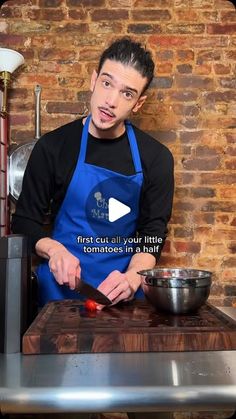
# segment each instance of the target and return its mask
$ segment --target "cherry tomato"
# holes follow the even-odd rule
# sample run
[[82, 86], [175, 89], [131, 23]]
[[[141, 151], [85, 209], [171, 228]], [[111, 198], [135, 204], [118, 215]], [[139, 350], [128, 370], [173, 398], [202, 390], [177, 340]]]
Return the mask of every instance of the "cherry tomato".
[[96, 311], [97, 309], [97, 303], [94, 301], [90, 299], [88, 299], [87, 301], [86, 299], [85, 306], [86, 310], [91, 311]]

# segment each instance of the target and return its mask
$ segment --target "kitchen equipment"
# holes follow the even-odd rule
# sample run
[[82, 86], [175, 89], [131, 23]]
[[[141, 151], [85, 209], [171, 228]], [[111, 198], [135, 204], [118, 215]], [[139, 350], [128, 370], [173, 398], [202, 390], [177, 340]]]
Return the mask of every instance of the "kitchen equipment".
[[31, 300], [31, 273], [30, 258], [31, 250], [26, 236], [14, 235], [10, 235], [0, 238], [0, 353], [13, 353], [20, 352], [21, 348], [21, 338], [23, 334], [29, 326], [32, 321]]
[[9, 187], [9, 193], [13, 201], [17, 201], [21, 192], [24, 173], [31, 153], [37, 141], [41, 136], [40, 123], [40, 106], [41, 90], [42, 90], [40, 85], [36, 85], [34, 90], [35, 96], [35, 137], [32, 141], [24, 143], [15, 147], [11, 147], [9, 154], [8, 165], [8, 169], [9, 177], [8, 175]]
[[236, 350], [236, 322], [219, 310], [208, 304], [201, 307], [198, 312], [191, 315], [175, 315], [159, 312], [146, 300], [139, 300], [108, 307], [101, 311], [89, 312], [84, 308], [84, 303], [78, 300], [52, 301], [46, 304], [24, 335], [22, 349], [24, 354], [81, 353], [149, 352], [190, 351]]
[[3, 85], [3, 100], [0, 109], [0, 116], [4, 118], [6, 118], [8, 113], [7, 106], [7, 92], [11, 82], [12, 78], [12, 73], [20, 66], [24, 63], [24, 57], [18, 52], [14, 50], [5, 48], [0, 48], [0, 80]]
[[93, 300], [97, 303], [103, 305], [108, 305], [112, 304], [112, 301], [100, 291], [84, 281], [80, 278], [76, 278], [76, 282], [77, 284], [75, 290], [88, 298]]
[[141, 286], [147, 298], [154, 306], [158, 310], [162, 310], [176, 314], [193, 312], [199, 309], [206, 301], [210, 292], [212, 273], [207, 271], [192, 269], [186, 269], [174, 268], [172, 269], [162, 268], [146, 270], [138, 272], [142, 278]]

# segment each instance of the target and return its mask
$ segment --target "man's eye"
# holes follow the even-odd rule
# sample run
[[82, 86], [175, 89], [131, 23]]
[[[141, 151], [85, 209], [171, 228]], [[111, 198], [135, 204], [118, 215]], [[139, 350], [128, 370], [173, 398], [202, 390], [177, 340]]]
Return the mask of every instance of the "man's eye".
[[127, 91], [123, 93], [125, 94], [124, 95], [126, 99], [132, 99], [133, 96], [131, 92]]
[[110, 86], [110, 82], [106, 80], [102, 81], [103, 86], [105, 87], [109, 87]]

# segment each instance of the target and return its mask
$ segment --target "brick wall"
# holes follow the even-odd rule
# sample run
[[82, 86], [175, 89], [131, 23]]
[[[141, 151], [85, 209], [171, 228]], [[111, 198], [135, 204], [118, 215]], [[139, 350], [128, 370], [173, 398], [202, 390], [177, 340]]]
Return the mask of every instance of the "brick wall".
[[169, 235], [161, 261], [161, 266], [183, 266], [207, 269], [214, 272], [214, 283], [211, 296], [213, 302], [227, 305], [236, 304], [236, 232], [236, 149], [235, 145], [236, 111], [236, 12], [232, 2], [225, 0], [11, 0], [2, 5], [0, 20], [0, 46], [14, 49], [22, 53], [26, 61], [25, 66], [20, 69], [10, 91], [10, 104], [11, 140], [18, 142], [34, 138], [34, 87], [38, 82], [42, 87], [42, 131], [46, 132], [87, 113], [89, 94], [89, 79], [101, 50], [113, 39], [127, 34], [143, 42], [152, 50], [156, 65], [156, 72], [147, 103], [133, 122], [167, 145], [174, 154], [176, 183], [175, 199]]

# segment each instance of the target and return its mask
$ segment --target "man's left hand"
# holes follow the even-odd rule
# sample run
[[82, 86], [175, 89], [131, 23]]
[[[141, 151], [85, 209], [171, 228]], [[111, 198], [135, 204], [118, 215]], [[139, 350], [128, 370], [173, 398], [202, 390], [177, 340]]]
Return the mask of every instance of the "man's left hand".
[[122, 273], [117, 270], [113, 270], [107, 277], [99, 286], [98, 289], [100, 291], [105, 295], [112, 301], [112, 305], [116, 304], [120, 301], [128, 301], [134, 298], [134, 291], [129, 282], [127, 273]]

